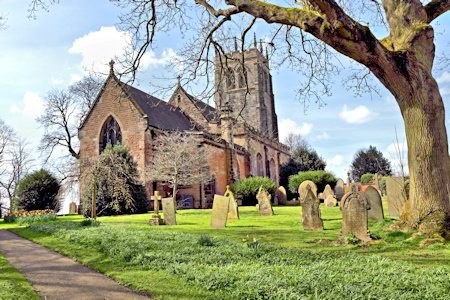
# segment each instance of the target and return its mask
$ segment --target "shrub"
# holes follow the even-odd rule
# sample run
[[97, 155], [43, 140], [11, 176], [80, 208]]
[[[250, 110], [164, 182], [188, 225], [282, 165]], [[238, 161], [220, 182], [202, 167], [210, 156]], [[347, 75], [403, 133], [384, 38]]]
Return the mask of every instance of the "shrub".
[[373, 178], [374, 178], [374, 174], [368, 173], [367, 173], [361, 176], [361, 184], [367, 184], [371, 182], [372, 182]]
[[83, 195], [83, 207], [85, 217], [91, 217], [92, 198], [92, 190], [94, 183], [96, 187], [96, 208], [97, 216], [102, 216], [137, 213], [146, 213], [148, 206], [147, 196], [144, 187], [139, 181], [139, 174], [137, 168], [137, 163], [133, 159], [126, 146], [122, 144], [116, 144], [113, 148], [109, 144], [96, 162], [92, 165], [87, 173], [89, 177], [86, 184], [86, 189]]
[[18, 207], [27, 211], [38, 210], [43, 210], [50, 209], [55, 211], [59, 211], [59, 203], [58, 194], [60, 187], [58, 180], [46, 170], [42, 169], [33, 173], [32, 173], [19, 182], [16, 192], [18, 203]]
[[337, 180], [335, 179], [334, 175], [325, 171], [320, 170], [316, 171], [312, 171], [300, 172], [296, 175], [289, 176], [289, 188], [292, 193], [298, 195], [298, 189], [301, 183], [306, 180], [311, 180], [317, 185], [318, 191], [323, 191], [328, 183], [333, 189], [336, 184]]
[[360, 239], [355, 236], [352, 232], [348, 232], [350, 233], [347, 233], [344, 239], [344, 240], [346, 244], [355, 245], [359, 244], [361, 241]]
[[197, 240], [197, 244], [201, 246], [205, 246], [210, 247], [215, 246], [214, 239], [207, 235], [200, 235], [198, 239]]
[[92, 219], [87, 219], [85, 220], [84, 220], [80, 222], [82, 227], [97, 226], [101, 225], [100, 224], [100, 222]]
[[256, 196], [258, 192], [261, 185], [267, 190], [272, 197], [272, 201], [273, 201], [276, 189], [276, 185], [274, 181], [270, 178], [266, 177], [260, 177], [252, 177], [243, 179], [234, 183], [231, 187], [231, 189], [234, 193], [236, 198], [241, 199], [243, 205], [256, 205], [257, 201]]

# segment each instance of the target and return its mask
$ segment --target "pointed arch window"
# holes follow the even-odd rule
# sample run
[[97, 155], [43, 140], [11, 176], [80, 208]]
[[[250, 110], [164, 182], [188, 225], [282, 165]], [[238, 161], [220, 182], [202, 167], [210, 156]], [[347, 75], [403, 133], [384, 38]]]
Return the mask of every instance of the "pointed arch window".
[[105, 121], [105, 122], [102, 129], [100, 139], [100, 152], [101, 154], [108, 144], [109, 144], [113, 146], [118, 143], [122, 143], [122, 135], [120, 127], [116, 120], [111, 116]]
[[227, 88], [230, 89], [235, 89], [235, 77], [234, 72], [230, 70], [230, 71], [227, 72]]
[[260, 153], [258, 153], [256, 158], [257, 162], [257, 176], [264, 176], [263, 164], [263, 160], [262, 157]]
[[245, 88], [246, 86], [246, 80], [247, 78], [247, 83], [248, 85], [248, 80], [247, 71], [244, 67], [244, 71], [242, 73], [242, 68], [239, 68], [238, 71], [238, 78], [239, 88]]

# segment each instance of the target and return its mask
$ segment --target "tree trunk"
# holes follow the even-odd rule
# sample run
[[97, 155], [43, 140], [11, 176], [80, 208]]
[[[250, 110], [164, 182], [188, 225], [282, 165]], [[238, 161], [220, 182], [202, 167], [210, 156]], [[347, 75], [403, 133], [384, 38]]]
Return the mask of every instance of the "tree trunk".
[[445, 125], [445, 111], [444, 106], [437, 83], [432, 77], [422, 73], [421, 79], [411, 84], [409, 92], [404, 90], [398, 93], [404, 93], [405, 97], [397, 97], [397, 101], [400, 107], [404, 120], [408, 149], [408, 161], [410, 173], [410, 191], [411, 217], [406, 225], [410, 229], [419, 226], [421, 232], [430, 235], [438, 232], [445, 237], [450, 237], [446, 232], [448, 228], [447, 222], [450, 212], [449, 194], [450, 186], [450, 165], [447, 135]]

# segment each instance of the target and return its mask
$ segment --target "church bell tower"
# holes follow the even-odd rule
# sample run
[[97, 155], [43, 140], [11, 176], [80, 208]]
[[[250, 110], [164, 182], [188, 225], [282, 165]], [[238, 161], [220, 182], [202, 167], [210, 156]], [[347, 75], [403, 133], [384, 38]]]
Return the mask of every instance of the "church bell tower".
[[268, 136], [278, 141], [278, 129], [277, 116], [275, 112], [274, 97], [272, 86], [272, 80], [267, 55], [263, 56], [262, 42], [258, 50], [255, 37], [254, 47], [244, 51], [244, 62], [242, 65], [242, 53], [238, 51], [236, 46], [234, 52], [227, 54], [229, 57], [227, 61], [228, 66], [225, 66], [225, 59], [216, 55], [216, 64], [215, 81], [218, 91], [215, 96], [215, 101], [216, 109], [220, 111], [222, 107], [226, 104], [230, 106], [234, 118], [237, 118], [237, 122], [245, 122], [250, 126]]

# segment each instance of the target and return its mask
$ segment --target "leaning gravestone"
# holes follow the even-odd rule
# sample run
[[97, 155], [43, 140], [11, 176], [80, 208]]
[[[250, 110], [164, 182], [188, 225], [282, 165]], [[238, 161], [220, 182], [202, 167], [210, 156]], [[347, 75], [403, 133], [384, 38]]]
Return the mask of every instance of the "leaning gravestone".
[[345, 193], [344, 188], [344, 182], [340, 177], [337, 181], [335, 188], [335, 192], [336, 198], [341, 199]]
[[317, 188], [316, 184], [313, 181], [307, 180], [300, 184], [298, 191], [299, 195], [299, 199], [301, 203], [306, 197], [307, 191], [306, 187], [309, 185], [312, 192], [315, 197], [317, 198]]
[[287, 203], [287, 195], [286, 190], [283, 186], [279, 186], [281, 187], [278, 187], [276, 192], [276, 196], [278, 200], [278, 204], [282, 205], [286, 205]]
[[364, 192], [368, 197], [370, 204], [370, 209], [368, 212], [368, 219], [371, 220], [383, 220], [384, 218], [384, 214], [383, 210], [382, 201], [379, 191], [375, 188], [371, 186], [368, 186], [365, 190]]
[[230, 186], [228, 185], [226, 186], [227, 190], [224, 195], [225, 197], [229, 197], [230, 199], [229, 204], [229, 208], [228, 212], [227, 219], [239, 219], [238, 205], [236, 200], [234, 196], [234, 193], [230, 190]]
[[214, 195], [214, 198], [212, 212], [210, 227], [215, 228], [225, 228], [226, 226], [227, 219], [229, 207], [230, 198], [228, 197], [223, 196], [219, 195]]
[[325, 187], [324, 192], [323, 190], [324, 199], [328, 199], [326, 198], [331, 195], [332, 196], [334, 196], [334, 193], [330, 185], [328, 183]]
[[349, 192], [345, 194], [341, 201], [340, 208], [342, 212], [342, 227], [339, 238], [341, 242], [345, 242], [345, 238], [348, 233], [352, 233], [356, 237], [365, 242], [371, 240], [370, 236], [370, 232], [368, 229], [368, 215], [367, 211], [370, 209], [370, 205], [369, 200], [366, 194], [360, 190], [357, 186], [352, 184]]
[[311, 187], [308, 183], [305, 188], [306, 192], [305, 198], [301, 199], [302, 211], [302, 222], [303, 230], [322, 230], [324, 229], [319, 207], [320, 201], [313, 192]]
[[331, 195], [330, 195], [325, 199], [324, 203], [325, 207], [335, 207], [337, 205], [337, 201], [335, 197]]
[[394, 178], [386, 178], [386, 191], [387, 195], [388, 207], [389, 216], [400, 216], [401, 214], [403, 205], [406, 201], [403, 188], [404, 186], [403, 177], [396, 177]]
[[168, 198], [163, 198], [162, 201], [163, 212], [164, 220], [164, 224], [167, 225], [176, 225], [176, 218], [174, 201], [172, 197]]
[[271, 203], [271, 196], [263, 186], [260, 186], [258, 193], [256, 197], [258, 201], [259, 207], [259, 212], [260, 216], [269, 216], [273, 214], [273, 211]]

